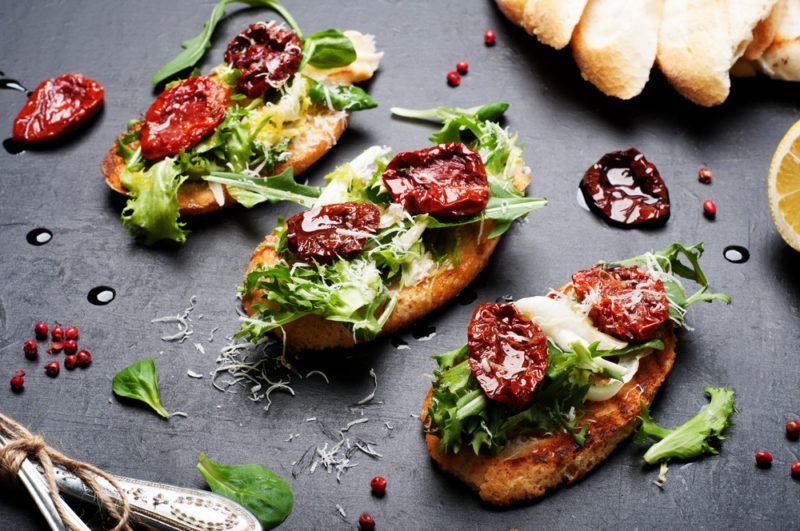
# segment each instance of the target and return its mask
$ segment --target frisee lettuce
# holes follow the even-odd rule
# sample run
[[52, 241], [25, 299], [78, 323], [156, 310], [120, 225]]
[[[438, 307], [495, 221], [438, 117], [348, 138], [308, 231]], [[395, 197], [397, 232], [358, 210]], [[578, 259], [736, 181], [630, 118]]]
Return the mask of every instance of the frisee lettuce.
[[[538, 385], [530, 405], [517, 409], [513, 409], [487, 398], [474, 377], [468, 364], [469, 351], [466, 346], [434, 357], [439, 369], [434, 373], [433, 392], [426, 431], [440, 438], [440, 448], [442, 452], [457, 453], [465, 447], [471, 448], [476, 454], [482, 451], [497, 453], [515, 437], [529, 435], [543, 435], [563, 432], [568, 434], [580, 445], [584, 444], [588, 424], [581, 421], [585, 402], [596, 377], [604, 377], [612, 380], [625, 381], [608, 364], [599, 362], [600, 358], [640, 356], [650, 351], [665, 348], [659, 336], [645, 342], [631, 343], [622, 349], [612, 350], [599, 350], [597, 342], [587, 345], [577, 342], [570, 345], [571, 351], [564, 351], [552, 341], [548, 341], [548, 365], [544, 379]], [[657, 276], [676, 293], [686, 293], [677, 276], [690, 279], [700, 284], [703, 296], [672, 298], [669, 303], [674, 306], [682, 324], [687, 305], [700, 300], [721, 300], [729, 303], [729, 298], [722, 294], [707, 294], [708, 281], [699, 265], [699, 258], [702, 253], [702, 244], [689, 247], [674, 243], [663, 251], [613, 263], [612, 265], [636, 265]], [[679, 255], [691, 256], [689, 267], [680, 261]]]
[[639, 417], [642, 422], [635, 435], [634, 442], [641, 445], [650, 440], [657, 441], [644, 453], [644, 460], [649, 464], [664, 463], [674, 459], [687, 460], [707, 454], [715, 455], [720, 452], [714, 445], [725, 439], [724, 432], [726, 428], [734, 424], [730, 419], [735, 411], [734, 389], [706, 387], [704, 391], [710, 398], [710, 402], [695, 416], [681, 425], [673, 429], [664, 428], [653, 421], [646, 403], [642, 403]]

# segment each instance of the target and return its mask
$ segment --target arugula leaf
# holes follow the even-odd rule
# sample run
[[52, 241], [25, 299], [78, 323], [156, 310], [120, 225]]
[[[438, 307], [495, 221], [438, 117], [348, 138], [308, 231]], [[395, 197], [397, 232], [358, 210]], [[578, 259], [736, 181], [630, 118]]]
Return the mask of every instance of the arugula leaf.
[[241, 189], [249, 191], [258, 197], [244, 205], [248, 208], [260, 202], [292, 201], [306, 207], [312, 207], [321, 192], [320, 188], [297, 183], [294, 179], [292, 167], [288, 167], [281, 174], [270, 177], [262, 178], [227, 172], [212, 172], [207, 176], [202, 177], [207, 181], [219, 183], [224, 185]]
[[152, 245], [161, 240], [170, 240], [184, 244], [189, 231], [184, 229], [185, 223], [178, 221], [179, 211], [177, 192], [181, 184], [187, 179], [187, 175], [181, 175], [172, 158], [167, 158], [156, 163], [147, 170], [124, 169], [119, 179], [128, 192], [129, 197], [121, 215], [122, 223], [134, 236], [142, 238], [145, 245]]
[[528, 213], [546, 206], [548, 201], [542, 198], [520, 197], [500, 197], [496, 195], [491, 195], [486, 207], [482, 213], [478, 215], [449, 221], [430, 217], [427, 226], [432, 229], [448, 228], [475, 223], [479, 223], [488, 219], [497, 221], [490, 233], [489, 238], [500, 236], [508, 230], [514, 220], [525, 217]]
[[339, 30], [332, 28], [309, 35], [304, 40], [303, 60], [300, 69], [307, 63], [318, 69], [332, 69], [347, 66], [356, 60], [357, 54], [351, 40]]
[[211, 37], [219, 22], [226, 14], [225, 8], [228, 4], [237, 3], [242, 3], [252, 7], [262, 7], [272, 9], [285, 19], [296, 33], [301, 37], [302, 34], [297, 24], [283, 5], [277, 0], [220, 0], [215, 6], [208, 21], [204, 23], [202, 32], [198, 35], [181, 43], [183, 50], [174, 58], [152, 76], [151, 81], [154, 87], [176, 74], [197, 64], [197, 63], [211, 46]]
[[271, 529], [277, 526], [285, 520], [291, 512], [293, 507], [293, 494], [286, 482], [273, 472], [260, 465], [253, 464], [241, 465], [224, 465], [213, 462], [204, 453], [200, 453], [196, 467], [199, 472], [203, 475], [213, 492], [240, 503], [257, 517], [265, 529]]
[[353, 111], [357, 111], [374, 108], [378, 106], [377, 102], [362, 89], [353, 85], [347, 85], [329, 86], [318, 82], [309, 78], [309, 82], [310, 86], [308, 95], [313, 103], [337, 110]]
[[112, 392], [118, 396], [129, 398], [143, 402], [164, 418], [169, 418], [169, 414], [161, 404], [154, 359], [148, 358], [135, 363], [124, 369], [114, 376], [112, 383]]
[[644, 460], [650, 464], [663, 463], [673, 459], [687, 460], [706, 454], [716, 455], [720, 451], [710, 443], [725, 440], [724, 432], [726, 428], [734, 424], [730, 419], [735, 411], [734, 389], [705, 387], [704, 391], [710, 398], [710, 402], [694, 417], [678, 427], [670, 430], [655, 423], [650, 415], [648, 406], [642, 402], [640, 418], [642, 423], [635, 435], [634, 442], [642, 444], [651, 439], [657, 442], [650, 447], [644, 455]]

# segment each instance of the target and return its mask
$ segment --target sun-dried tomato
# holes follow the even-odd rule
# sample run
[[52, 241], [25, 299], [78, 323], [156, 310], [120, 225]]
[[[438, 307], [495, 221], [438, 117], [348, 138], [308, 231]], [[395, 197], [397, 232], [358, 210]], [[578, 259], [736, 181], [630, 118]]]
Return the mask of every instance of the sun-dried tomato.
[[271, 88], [279, 88], [298, 70], [302, 57], [302, 43], [295, 33], [272, 22], [259, 22], [252, 24], [230, 42], [224, 56], [225, 61], [241, 71], [242, 75], [237, 82], [237, 90], [252, 98], [261, 97]]
[[303, 259], [313, 259], [320, 263], [327, 263], [339, 256], [345, 256], [361, 250], [369, 237], [375, 234], [380, 220], [380, 211], [374, 204], [347, 202], [321, 206], [293, 215], [287, 222], [287, 243], [290, 251]]
[[632, 148], [625, 151], [614, 152], [606, 154], [586, 172], [580, 184], [580, 188], [589, 207], [613, 224], [625, 226], [646, 226], [666, 223], [670, 215], [670, 203], [668, 190], [655, 165], [649, 162], [639, 150]]
[[596, 265], [590, 269], [580, 270], [572, 275], [572, 283], [577, 297], [580, 302], [587, 300], [592, 304], [588, 315], [601, 331], [626, 341], [644, 341], [652, 338], [660, 327], [669, 317], [669, 306], [667, 296], [662, 281], [654, 278], [635, 267], [607, 267], [603, 265]]
[[510, 407], [516, 408], [525, 406], [531, 401], [537, 386], [543, 379], [548, 365], [548, 349], [546, 336], [536, 324], [522, 316], [513, 304], [481, 304], [475, 310], [468, 331], [469, 364], [473, 374], [488, 397]]
[[98, 113], [102, 107], [104, 99], [104, 89], [100, 84], [77, 73], [69, 73], [42, 82], [31, 95], [13, 123], [12, 139], [18, 142], [37, 143], [52, 141], [81, 126]]
[[382, 176], [383, 182], [395, 202], [399, 203], [408, 211], [415, 214], [424, 213], [444, 217], [455, 217], [476, 215], [485, 209], [489, 196], [489, 186], [486, 171], [480, 155], [462, 143], [450, 143], [396, 155], [387, 166]]
[[140, 141], [142, 155], [149, 160], [156, 160], [175, 155], [198, 144], [202, 138], [211, 133], [224, 118], [229, 98], [229, 90], [226, 85], [203, 76], [190, 78], [181, 82], [160, 94], [145, 114], [144, 124], [141, 130]]

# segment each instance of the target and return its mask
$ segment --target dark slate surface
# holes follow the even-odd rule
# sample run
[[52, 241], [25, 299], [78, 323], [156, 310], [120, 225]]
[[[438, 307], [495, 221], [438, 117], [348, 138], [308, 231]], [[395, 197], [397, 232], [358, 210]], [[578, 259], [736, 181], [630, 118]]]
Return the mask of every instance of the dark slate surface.
[[[193, 467], [200, 450], [226, 463], [259, 462], [290, 480], [297, 503], [284, 528], [351, 528], [360, 511], [372, 511], [381, 528], [410, 529], [458, 528], [797, 528], [800, 524], [800, 483], [789, 479], [789, 464], [800, 455], [800, 446], [783, 438], [783, 422], [798, 414], [800, 257], [785, 246], [770, 223], [764, 178], [774, 146], [798, 116], [796, 86], [759, 80], [737, 81], [730, 101], [716, 110], [699, 109], [683, 101], [657, 76], [636, 102], [608, 100], [581, 80], [569, 53], [545, 49], [503, 19], [491, 2], [419, 1], [286, 2], [305, 30], [351, 27], [376, 34], [386, 58], [370, 89], [382, 107], [356, 115], [340, 146], [307, 175], [316, 184], [326, 171], [376, 142], [402, 150], [426, 146], [427, 127], [390, 119], [389, 106], [473, 105], [491, 100], [510, 101], [509, 126], [520, 133], [534, 177], [531, 193], [548, 197], [551, 205], [512, 230], [475, 286], [480, 301], [541, 293], [564, 282], [572, 271], [598, 259], [624, 257], [676, 241], [706, 241], [705, 267], [715, 287], [731, 294], [735, 304], [693, 307], [689, 320], [696, 331], [681, 333], [679, 360], [656, 404], [655, 417], [669, 426], [689, 417], [704, 404], [704, 385], [736, 386], [740, 413], [721, 456], [671, 468], [665, 491], [650, 484], [658, 472], [642, 466], [641, 450], [627, 442], [586, 479], [537, 502], [499, 511], [485, 506], [464, 486], [438, 472], [429, 461], [416, 418], [433, 365], [429, 355], [462, 345], [472, 306], [453, 303], [426, 320], [438, 333], [426, 343], [404, 334], [412, 349], [395, 350], [387, 339], [361, 349], [352, 361], [330, 355], [320, 362], [332, 379], [329, 386], [316, 377], [295, 384], [296, 397], [276, 393], [269, 414], [242, 394], [220, 394], [208, 381], [187, 378], [186, 369], [209, 373], [223, 339], [237, 329], [234, 294], [251, 251], [279, 216], [296, 210], [289, 205], [230, 210], [195, 223], [188, 244], [177, 250], [143, 248], [132, 241], [118, 219], [121, 203], [103, 184], [98, 172], [101, 156], [128, 119], [144, 111], [153, 99], [148, 77], [177, 52], [179, 42], [199, 31], [213, 4], [191, 1], [4, 2], [0, 27], [0, 69], [32, 89], [41, 79], [74, 70], [101, 81], [107, 92], [106, 110], [86, 132], [56, 149], [12, 155], [0, 151], [0, 380], [1, 408], [70, 454], [118, 474], [197, 487], [205, 484]], [[649, 232], [613, 230], [576, 205], [576, 184], [585, 169], [605, 152], [631, 146], [639, 147], [659, 167], [670, 188], [674, 211], [667, 228]], [[370, 421], [351, 430], [376, 442], [383, 461], [361, 457], [340, 483], [325, 473], [290, 475], [291, 463], [326, 436], [304, 418], [315, 416], [334, 429], [360, 416], [346, 407], [371, 390], [370, 367], [378, 374], [377, 406], [365, 409]], [[37, 318], [77, 324], [96, 359], [90, 370], [65, 371], [54, 381], [22, 357], [21, 346]], [[110, 378], [121, 368], [148, 355], [157, 359], [164, 405], [190, 415], [165, 422], [143, 409], [112, 400]], [[200, 354], [189, 341], [180, 345], [160, 341], [162, 328], [149, 320], [184, 309], [196, 294], [195, 329], [208, 354]], [[0, 496], [0, 529], [37, 529], [44, 525], [25, 495], [5, 489]], [[216, 65], [229, 38], [266, 12], [235, 9], [220, 28], [204, 66]], [[0, 92], [0, 128], [7, 133], [25, 97], [5, 89]], [[98, 283], [115, 287], [118, 299], [104, 308], [88, 304], [85, 294]], [[734, 266], [722, 258], [727, 244], [745, 244], [753, 254], [749, 263]], [[447, 88], [444, 74], [463, 58], [472, 66], [459, 89]], [[25, 243], [25, 233], [40, 225], [54, 231], [53, 242], [38, 248]], [[383, 500], [371, 497], [367, 483], [375, 473], [388, 477], [389, 493]], [[19, 367], [29, 372], [25, 394], [13, 396], [6, 382]], [[753, 451], [766, 448], [776, 456], [772, 471], [754, 469]], [[712, 196], [720, 209], [715, 223], [702, 218], [701, 201]], [[717, 176], [710, 188], [697, 182], [696, 169], [707, 163]], [[487, 49], [481, 39], [486, 27], [498, 31], [497, 45]], [[220, 325], [219, 337], [209, 345], [206, 334]], [[337, 502], [348, 512], [346, 522], [336, 513]]]

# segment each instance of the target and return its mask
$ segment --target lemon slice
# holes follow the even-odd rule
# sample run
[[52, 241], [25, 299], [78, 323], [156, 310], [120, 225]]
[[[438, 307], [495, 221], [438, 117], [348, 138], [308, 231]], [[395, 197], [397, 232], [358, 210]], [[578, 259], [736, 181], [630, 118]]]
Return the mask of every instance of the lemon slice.
[[784, 136], [774, 154], [769, 168], [768, 185], [768, 196], [770, 204], [770, 210], [774, 224], [785, 242], [795, 250], [800, 251], [800, 121], [797, 121]]

